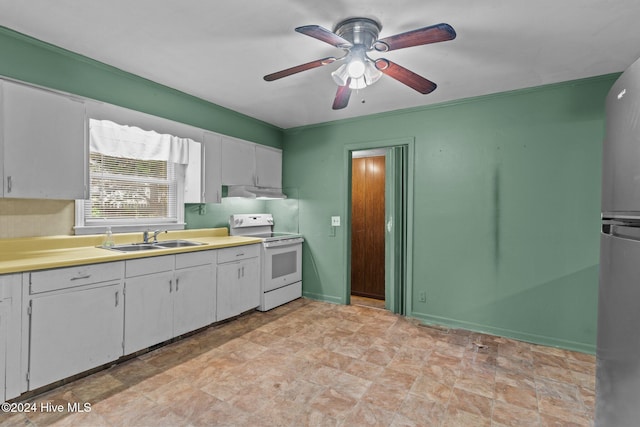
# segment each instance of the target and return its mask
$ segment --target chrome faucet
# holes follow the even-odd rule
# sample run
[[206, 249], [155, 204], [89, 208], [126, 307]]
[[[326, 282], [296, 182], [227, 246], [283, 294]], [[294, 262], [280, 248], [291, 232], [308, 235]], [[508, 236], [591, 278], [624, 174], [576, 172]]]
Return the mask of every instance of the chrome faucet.
[[[163, 233], [168, 233], [168, 230], [155, 230], [152, 237], [153, 241], [152, 243], [157, 243], [157, 238], [158, 234]], [[147, 230], [143, 232], [143, 243], [147, 244], [148, 242], [149, 244], [149, 236], [150, 232], [151, 231]]]

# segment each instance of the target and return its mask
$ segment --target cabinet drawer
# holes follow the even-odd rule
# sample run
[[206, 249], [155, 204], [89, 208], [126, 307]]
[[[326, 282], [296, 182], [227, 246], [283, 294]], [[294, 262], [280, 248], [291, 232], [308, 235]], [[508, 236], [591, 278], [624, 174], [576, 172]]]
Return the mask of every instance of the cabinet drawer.
[[211, 264], [215, 262], [215, 250], [208, 250], [206, 251], [201, 251], [188, 253], [178, 254], [174, 256], [176, 257], [175, 264], [175, 268], [180, 269], [203, 265]]
[[246, 245], [226, 248], [218, 250], [218, 264], [246, 259], [251, 258], [258, 257], [261, 245], [259, 244], [253, 244], [249, 245]]
[[29, 285], [30, 294], [34, 294], [103, 282], [115, 280], [120, 280], [123, 276], [124, 262], [114, 262], [110, 263], [95, 264], [39, 271], [27, 273]]
[[126, 262], [125, 273], [127, 278], [162, 272], [171, 271], [174, 269], [175, 255], [166, 255], [168, 256], [151, 257], [132, 260], [127, 260]]

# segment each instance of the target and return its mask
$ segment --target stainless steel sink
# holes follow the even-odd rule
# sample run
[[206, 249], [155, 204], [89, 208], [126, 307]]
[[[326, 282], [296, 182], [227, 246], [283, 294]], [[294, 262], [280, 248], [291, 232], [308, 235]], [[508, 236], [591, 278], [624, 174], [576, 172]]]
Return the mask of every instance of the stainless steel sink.
[[122, 244], [117, 245], [104, 249], [109, 249], [122, 252], [135, 252], [153, 250], [174, 248], [189, 247], [203, 245], [203, 243], [195, 242], [184, 240], [171, 240], [169, 241], [162, 241], [154, 243], [144, 243]]
[[176, 248], [185, 247], [198, 246], [203, 244], [204, 243], [195, 242], [184, 240], [173, 240], [169, 241], [162, 241], [155, 243], [153, 243], [154, 246], [158, 246], [164, 248]]
[[123, 252], [132, 252], [152, 250], [157, 249], [161, 249], [161, 247], [155, 246], [151, 244], [123, 244], [119, 245], [116, 245], [106, 249], [110, 249]]

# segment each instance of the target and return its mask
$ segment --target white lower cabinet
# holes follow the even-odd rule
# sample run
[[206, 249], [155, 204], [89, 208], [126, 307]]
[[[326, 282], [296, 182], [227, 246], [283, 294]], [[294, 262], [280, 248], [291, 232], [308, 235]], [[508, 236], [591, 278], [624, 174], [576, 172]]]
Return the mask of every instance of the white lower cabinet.
[[[115, 262], [93, 266], [75, 267], [23, 274], [23, 282], [29, 283], [29, 289], [48, 289], [39, 293], [26, 290], [28, 301], [26, 318], [29, 323], [27, 380], [29, 391], [101, 365], [117, 359], [123, 355], [123, 328], [124, 308], [122, 272], [125, 263]], [[104, 281], [97, 283], [90, 281], [94, 275]], [[103, 275], [106, 266], [112, 277]], [[47, 282], [47, 286], [40, 287], [34, 285]]]
[[[125, 317], [124, 340], [124, 353], [129, 354], [172, 338], [173, 308], [172, 290], [173, 286], [173, 264], [171, 270], [158, 273], [148, 270], [147, 274], [136, 276], [129, 276], [130, 267], [148, 260], [138, 260], [126, 261], [127, 276], [125, 280]], [[166, 258], [173, 260], [173, 256], [154, 258], [150, 260], [169, 262]]]
[[217, 286], [217, 299], [216, 320], [218, 321], [230, 318], [257, 307], [260, 302], [260, 278], [259, 274], [260, 264], [260, 245], [256, 244], [222, 249], [218, 251]]
[[13, 274], [0, 275], [0, 396], [5, 401], [21, 394], [103, 365], [119, 358], [213, 323], [242, 313], [258, 306], [260, 297], [260, 245], [256, 244], [216, 250], [210, 250]]
[[205, 326], [215, 321], [215, 277], [213, 273], [213, 266], [210, 264], [204, 266], [194, 267], [181, 270], [176, 270], [176, 291], [174, 294], [174, 312], [173, 331], [174, 337]]
[[0, 275], [0, 396], [3, 401], [19, 396], [21, 392], [21, 330], [21, 274], [10, 274], [6, 275]]
[[126, 355], [149, 347], [185, 333], [207, 325], [214, 321], [215, 299], [215, 278], [213, 271], [214, 251], [204, 251], [184, 254], [148, 258], [126, 261], [124, 349]]

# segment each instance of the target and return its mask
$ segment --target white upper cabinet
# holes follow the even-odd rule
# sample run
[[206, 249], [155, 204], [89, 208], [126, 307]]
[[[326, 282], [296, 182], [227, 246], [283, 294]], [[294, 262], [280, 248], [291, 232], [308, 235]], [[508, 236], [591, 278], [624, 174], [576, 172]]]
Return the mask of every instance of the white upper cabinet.
[[255, 178], [255, 153], [254, 144], [249, 142], [225, 136], [223, 136], [221, 149], [222, 163], [221, 167], [222, 179], [222, 184], [227, 185], [238, 185], [253, 186]]
[[222, 184], [221, 165], [221, 152], [222, 136], [211, 132], [205, 132], [203, 140], [203, 157], [202, 190], [202, 202], [207, 203], [221, 203], [221, 188]]
[[184, 203], [203, 203], [204, 194], [203, 189], [203, 171], [204, 165], [202, 156], [203, 148], [201, 143], [191, 140], [189, 143], [189, 162], [186, 166], [185, 173], [184, 198]]
[[274, 188], [282, 188], [282, 151], [278, 149], [273, 148], [260, 145], [255, 145], [255, 152], [256, 176], [256, 186]]
[[209, 132], [204, 132], [202, 139], [202, 143], [191, 141], [189, 151], [189, 164], [187, 165], [185, 177], [185, 203], [221, 203], [221, 135]]
[[15, 198], [56, 199], [64, 199], [68, 200], [85, 198], [87, 189], [87, 157], [85, 123], [85, 110], [83, 102], [63, 95], [7, 81], [2, 81], [2, 128], [3, 168], [2, 172], [4, 197]]
[[229, 137], [223, 136], [222, 140], [221, 167], [223, 185], [238, 185], [277, 188], [282, 188], [282, 150]]

